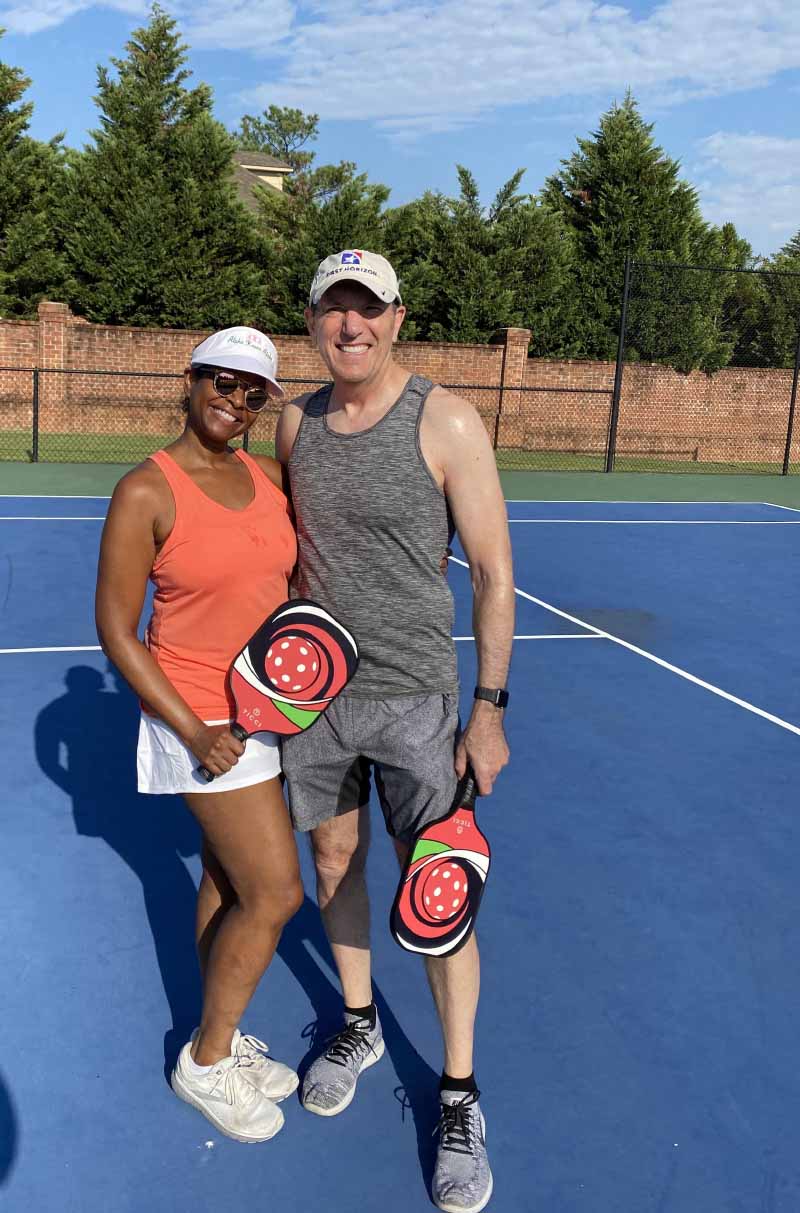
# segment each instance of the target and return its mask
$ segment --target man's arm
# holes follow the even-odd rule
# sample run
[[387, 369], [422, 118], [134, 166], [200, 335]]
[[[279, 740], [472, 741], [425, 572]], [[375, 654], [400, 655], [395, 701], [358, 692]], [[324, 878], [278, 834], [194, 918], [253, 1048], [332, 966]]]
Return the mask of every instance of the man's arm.
[[[468, 559], [473, 589], [473, 626], [478, 656], [478, 685], [493, 688], [505, 688], [513, 638], [515, 597], [509, 533], [504, 499], [493, 451], [484, 424], [472, 404], [439, 388], [433, 390], [425, 409], [420, 437], [423, 455], [447, 497], [459, 537]], [[462, 776], [468, 759], [475, 771], [480, 794], [490, 794], [494, 779], [508, 760], [509, 752], [503, 729], [503, 711], [487, 701], [476, 700], [456, 753], [456, 772]]]
[[275, 455], [278, 461], [285, 467], [290, 457], [302, 420], [304, 407], [311, 394], [307, 393], [303, 395], [285, 403], [277, 421], [275, 439]]

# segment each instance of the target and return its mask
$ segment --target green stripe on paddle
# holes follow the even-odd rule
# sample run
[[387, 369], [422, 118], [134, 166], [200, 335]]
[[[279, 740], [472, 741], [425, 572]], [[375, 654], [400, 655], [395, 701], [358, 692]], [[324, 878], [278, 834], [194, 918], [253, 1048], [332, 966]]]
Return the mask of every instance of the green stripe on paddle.
[[302, 730], [308, 728], [317, 719], [320, 714], [319, 710], [313, 711], [308, 711], [281, 701], [275, 700], [275, 705], [284, 715]]
[[421, 839], [415, 848], [412, 858], [412, 862], [431, 854], [435, 854], [451, 850], [452, 848], [446, 844], [432, 840], [425, 839]]

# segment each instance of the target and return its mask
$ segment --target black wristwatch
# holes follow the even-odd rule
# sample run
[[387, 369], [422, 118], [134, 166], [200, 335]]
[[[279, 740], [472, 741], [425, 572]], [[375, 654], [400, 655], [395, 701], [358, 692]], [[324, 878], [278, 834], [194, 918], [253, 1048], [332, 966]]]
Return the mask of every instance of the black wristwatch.
[[509, 694], [507, 690], [503, 689], [492, 689], [479, 686], [476, 686], [474, 692], [474, 698], [487, 701], [502, 709], [506, 708], [509, 698]]

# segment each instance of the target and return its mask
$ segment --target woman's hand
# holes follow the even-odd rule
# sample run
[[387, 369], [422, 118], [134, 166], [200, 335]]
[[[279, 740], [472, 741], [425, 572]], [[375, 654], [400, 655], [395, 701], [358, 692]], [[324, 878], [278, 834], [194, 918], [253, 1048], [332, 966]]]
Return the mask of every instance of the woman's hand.
[[211, 725], [201, 724], [189, 742], [189, 748], [198, 759], [200, 764], [216, 776], [222, 775], [232, 769], [244, 752], [245, 747], [231, 732], [227, 725]]

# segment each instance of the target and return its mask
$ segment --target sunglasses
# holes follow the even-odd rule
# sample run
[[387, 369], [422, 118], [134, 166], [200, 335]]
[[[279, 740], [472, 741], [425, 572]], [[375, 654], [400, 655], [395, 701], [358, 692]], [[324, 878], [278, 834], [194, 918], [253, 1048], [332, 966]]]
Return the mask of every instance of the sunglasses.
[[212, 367], [205, 367], [201, 366], [193, 368], [198, 378], [211, 378], [214, 389], [220, 397], [227, 397], [231, 395], [238, 389], [244, 393], [244, 403], [249, 412], [259, 412], [265, 407], [271, 395], [266, 388], [255, 387], [239, 379], [229, 372]]

